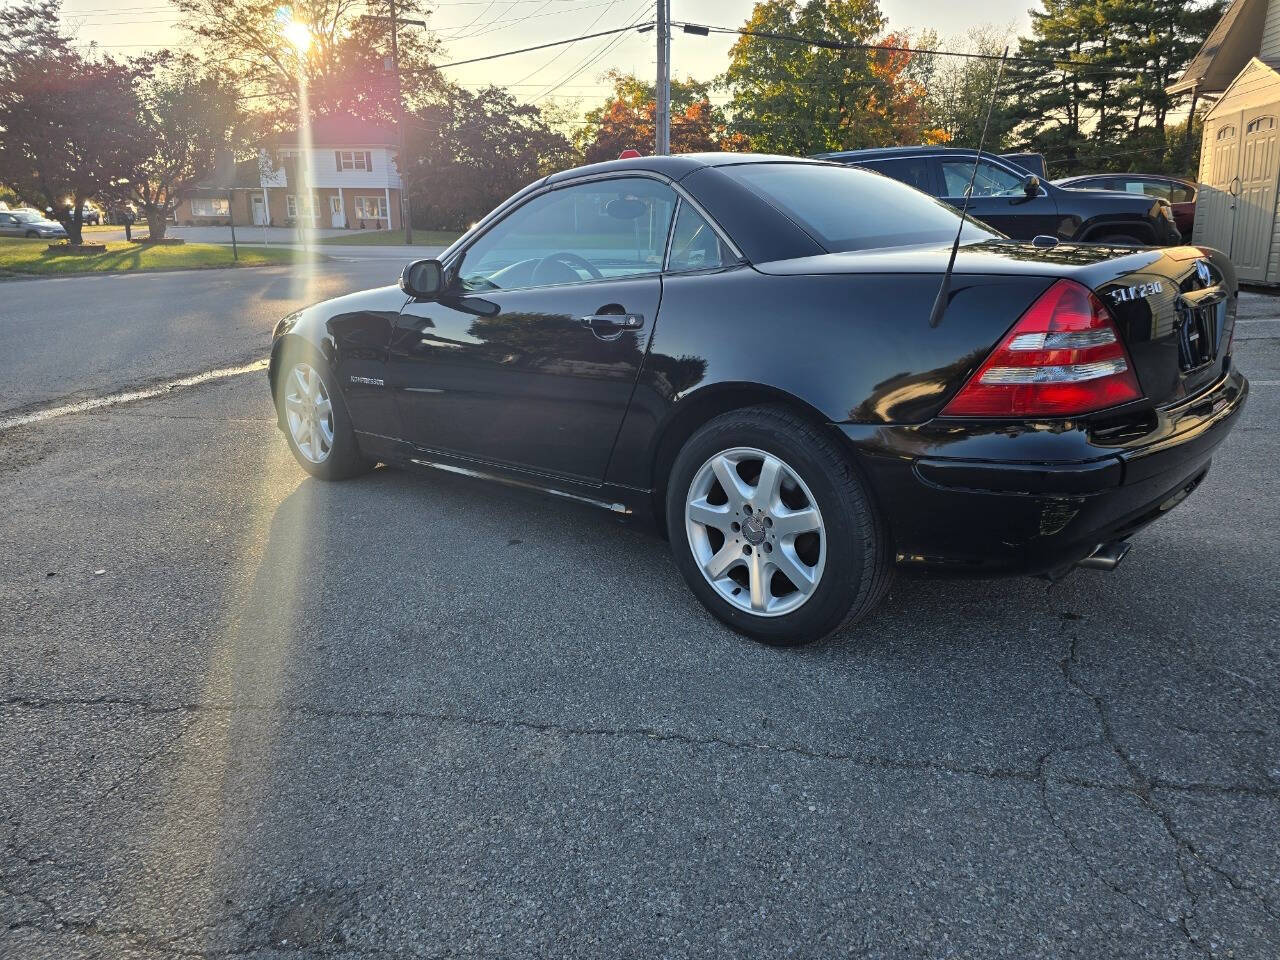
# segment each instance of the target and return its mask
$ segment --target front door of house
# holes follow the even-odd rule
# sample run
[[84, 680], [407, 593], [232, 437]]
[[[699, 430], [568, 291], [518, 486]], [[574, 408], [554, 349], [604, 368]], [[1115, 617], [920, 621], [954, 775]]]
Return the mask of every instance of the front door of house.
[[253, 225], [264, 226], [268, 225], [268, 220], [265, 201], [261, 196], [254, 196], [251, 198], [252, 216]]
[[339, 196], [333, 196], [329, 198], [329, 202], [331, 213], [331, 226], [334, 228], [345, 228], [346, 224], [342, 200]]

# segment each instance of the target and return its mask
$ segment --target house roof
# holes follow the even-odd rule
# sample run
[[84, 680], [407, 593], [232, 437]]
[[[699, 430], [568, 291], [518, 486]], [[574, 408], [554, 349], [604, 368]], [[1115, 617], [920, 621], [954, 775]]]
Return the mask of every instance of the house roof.
[[263, 185], [257, 157], [235, 162], [228, 151], [219, 151], [213, 171], [207, 176], [190, 184], [179, 192], [184, 196], [216, 195], [223, 196], [229, 188], [258, 188]]
[[1195, 89], [1202, 93], [1216, 94], [1223, 93], [1250, 59], [1259, 55], [1264, 23], [1269, 0], [1233, 0], [1230, 4], [1178, 81], [1167, 87], [1166, 91], [1171, 94], [1187, 93]]
[[[375, 123], [348, 116], [337, 115], [317, 118], [310, 125], [310, 141], [312, 145], [325, 147], [344, 146], [393, 146], [399, 143], [399, 139], [394, 127]], [[281, 133], [272, 141], [278, 146], [300, 146], [304, 138], [298, 129]]]

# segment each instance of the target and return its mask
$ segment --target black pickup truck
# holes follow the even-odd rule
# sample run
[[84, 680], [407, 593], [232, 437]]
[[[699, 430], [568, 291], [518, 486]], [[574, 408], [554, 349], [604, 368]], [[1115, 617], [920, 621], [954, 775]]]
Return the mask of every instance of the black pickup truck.
[[[984, 152], [980, 158], [969, 206], [969, 214], [1013, 238], [1027, 241], [1044, 234], [1060, 240], [1162, 246], [1182, 243], [1169, 202], [1138, 194], [1128, 195], [1116, 191], [1064, 189], [1045, 181], [1007, 160]], [[823, 153], [819, 158], [872, 170], [911, 185], [958, 208], [962, 206], [973, 170], [976, 150], [933, 147], [894, 147]]]

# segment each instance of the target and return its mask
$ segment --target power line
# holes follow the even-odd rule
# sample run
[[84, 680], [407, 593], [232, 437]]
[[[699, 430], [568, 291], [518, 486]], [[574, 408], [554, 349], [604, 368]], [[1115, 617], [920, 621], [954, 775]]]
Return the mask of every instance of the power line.
[[[549, 96], [569, 81], [578, 76], [626, 39], [626, 34], [620, 34], [611, 38], [598, 50], [588, 57], [559, 81], [533, 97], [530, 102], [535, 104]], [[649, 0], [641, 0], [640, 4], [628, 16], [632, 18], [631, 26], [636, 26], [644, 15], [643, 11], [648, 7]]]
[[[539, 50], [576, 43], [584, 40], [642, 29], [647, 24], [632, 24], [622, 27], [591, 33], [532, 46], [433, 66], [428, 68], [412, 71], [403, 71], [407, 73], [428, 73], [437, 70], [493, 60]], [[653, 25], [650, 20], [647, 26]]]
[[[522, 77], [518, 82], [522, 85], [531, 78], [549, 67], [568, 51], [568, 46], [557, 51], [551, 58]], [[588, 27], [588, 30], [592, 30], [616, 4], [619, 0], [611, 0], [603, 11], [601, 11]]]
[[[888, 44], [858, 43], [739, 28], [732, 28], [688, 22], [677, 22], [672, 25], [684, 28], [686, 32], [698, 33], [705, 32], [775, 40], [828, 49], [846, 51], [860, 50], [867, 51], [897, 52], [918, 55], [948, 56], [989, 61], [1001, 61], [1001, 55], [987, 53], [950, 51], [938, 49], [924, 49]], [[1101, 67], [1096, 64], [1082, 63], [1071, 61], [1015, 56], [1008, 56], [1007, 61], [1033, 65], [1047, 66], [1059, 69], [1080, 69], [1097, 72], [1118, 73], [1143, 70], [1138, 67]]]
[[551, 4], [555, 0], [544, 0], [543, 4], [537, 8], [531, 13], [497, 26], [490, 26], [485, 29], [474, 32], [461, 39], [471, 39], [491, 33], [505, 30], [531, 19], [543, 19], [551, 17], [582, 13], [587, 10], [613, 6], [617, 0], [601, 0], [595, 3], [589, 3], [577, 6], [544, 12], [545, 7]]

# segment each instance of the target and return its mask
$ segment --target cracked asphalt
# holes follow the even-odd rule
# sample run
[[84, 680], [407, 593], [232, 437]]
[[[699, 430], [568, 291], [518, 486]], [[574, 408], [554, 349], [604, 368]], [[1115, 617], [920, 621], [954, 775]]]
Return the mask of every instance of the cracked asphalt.
[[[801, 650], [764, 649], [724, 630], [687, 593], [662, 541], [587, 508], [447, 475], [386, 470], [340, 485], [304, 479], [278, 434], [260, 372], [0, 433], [0, 958], [582, 957], [1204, 958], [1280, 957], [1280, 480], [1280, 301], [1252, 295], [1243, 304], [1237, 360], [1256, 383], [1249, 406], [1200, 491], [1144, 534], [1116, 573], [1081, 571], [1063, 582], [899, 580], [875, 616], [831, 641]], [[237, 311], [234, 337], [205, 339], [210, 367], [270, 328], [265, 311]], [[171, 288], [138, 280], [115, 322], [150, 313]], [[120, 357], [120, 383], [191, 371], [164, 355], [151, 367]], [[109, 365], [99, 356], [59, 373], [72, 390], [92, 389]]]

